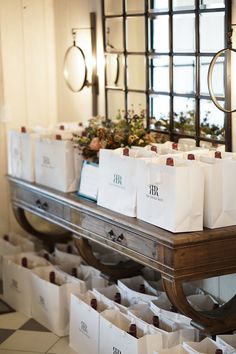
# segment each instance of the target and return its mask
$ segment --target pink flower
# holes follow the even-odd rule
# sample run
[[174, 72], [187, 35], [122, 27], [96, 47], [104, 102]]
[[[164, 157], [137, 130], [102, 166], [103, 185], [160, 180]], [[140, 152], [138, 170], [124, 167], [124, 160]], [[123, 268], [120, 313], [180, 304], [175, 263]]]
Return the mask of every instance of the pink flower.
[[99, 138], [98, 137], [94, 137], [90, 143], [89, 146], [91, 150], [99, 151], [99, 150], [101, 147], [101, 142]]

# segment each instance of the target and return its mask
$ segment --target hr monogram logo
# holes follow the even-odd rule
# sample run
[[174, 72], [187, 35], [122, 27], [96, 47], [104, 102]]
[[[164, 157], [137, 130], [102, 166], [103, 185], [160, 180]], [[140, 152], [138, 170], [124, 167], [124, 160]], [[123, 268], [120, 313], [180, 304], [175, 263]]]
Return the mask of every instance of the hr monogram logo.
[[121, 350], [117, 349], [119, 348], [113, 347], [113, 354], [121, 354]]
[[18, 284], [17, 280], [13, 279], [11, 279], [11, 286], [10, 284], [11, 288], [15, 288], [13, 289], [18, 290]]
[[113, 179], [113, 183], [117, 184], [122, 185], [122, 176], [117, 174], [114, 174]]
[[50, 165], [50, 160], [48, 156], [43, 156], [43, 165]]
[[157, 196], [158, 198], [159, 195], [158, 186], [154, 185], [149, 185], [149, 194], [153, 196]]

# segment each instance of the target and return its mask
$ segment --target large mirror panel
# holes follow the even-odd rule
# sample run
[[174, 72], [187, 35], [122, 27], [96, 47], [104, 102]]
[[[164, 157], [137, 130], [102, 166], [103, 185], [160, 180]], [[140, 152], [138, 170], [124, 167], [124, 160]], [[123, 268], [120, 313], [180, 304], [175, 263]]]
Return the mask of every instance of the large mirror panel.
[[122, 51], [124, 50], [123, 31], [123, 19], [121, 18], [108, 18], [105, 23], [105, 34], [106, 32], [105, 39], [106, 51], [110, 52], [115, 51]]
[[119, 112], [122, 112], [123, 115], [125, 111], [125, 95], [123, 91], [113, 90], [108, 90], [107, 93], [107, 101], [108, 111], [107, 115], [109, 119], [114, 120], [117, 116]]
[[144, 13], [145, 11], [145, 0], [126, 0], [126, 10], [128, 14], [135, 14]]
[[129, 90], [145, 90], [146, 88], [146, 57], [143, 55], [128, 55], [127, 58], [127, 68], [128, 72], [127, 77], [127, 86]]
[[121, 0], [104, 0], [104, 11], [106, 16], [113, 15], [122, 15], [123, 11], [123, 1]]
[[127, 17], [127, 22], [126, 26], [127, 30], [127, 51], [130, 52], [145, 52], [145, 17], [143, 16], [139, 16], [135, 17]]

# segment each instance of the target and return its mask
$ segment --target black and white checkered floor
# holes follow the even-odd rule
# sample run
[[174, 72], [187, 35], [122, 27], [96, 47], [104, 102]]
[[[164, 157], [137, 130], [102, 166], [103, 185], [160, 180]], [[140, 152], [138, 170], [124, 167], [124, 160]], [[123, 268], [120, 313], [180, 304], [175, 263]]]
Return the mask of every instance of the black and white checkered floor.
[[64, 337], [60, 338], [41, 325], [31, 318], [29, 318], [24, 315], [9, 308], [1, 299], [1, 294], [0, 297], [0, 354], [37, 354], [41, 353], [56, 354], [76, 354], [76, 352], [69, 347], [68, 341], [68, 337]]

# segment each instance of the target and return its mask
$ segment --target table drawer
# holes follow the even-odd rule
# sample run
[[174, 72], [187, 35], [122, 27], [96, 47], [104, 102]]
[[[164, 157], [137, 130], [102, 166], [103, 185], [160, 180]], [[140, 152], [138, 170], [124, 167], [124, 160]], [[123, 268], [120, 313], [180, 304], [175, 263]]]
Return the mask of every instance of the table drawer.
[[42, 212], [51, 214], [55, 216], [63, 218], [64, 216], [64, 205], [53, 199], [48, 197], [46, 197], [42, 194], [32, 191], [25, 189], [20, 189], [16, 188], [13, 193], [12, 196], [13, 200], [14, 200], [20, 204], [22, 203], [26, 204], [32, 209]]

